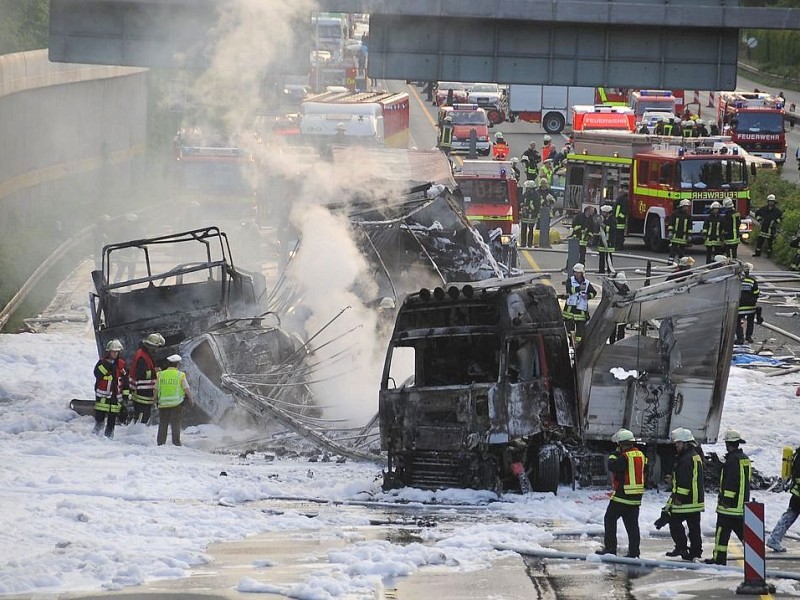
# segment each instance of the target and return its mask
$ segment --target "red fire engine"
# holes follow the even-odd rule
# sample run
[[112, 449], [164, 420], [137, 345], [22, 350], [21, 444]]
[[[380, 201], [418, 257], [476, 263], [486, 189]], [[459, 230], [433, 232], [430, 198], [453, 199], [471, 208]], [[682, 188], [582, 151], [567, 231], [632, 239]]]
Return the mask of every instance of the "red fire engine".
[[636, 127], [634, 111], [630, 107], [611, 105], [574, 105], [572, 109], [573, 132], [595, 130], [612, 130], [634, 132]]
[[453, 126], [452, 153], [462, 153], [470, 151], [470, 139], [474, 129], [476, 137], [476, 152], [482, 156], [488, 156], [491, 150], [492, 145], [489, 135], [489, 121], [485, 110], [476, 104], [468, 104], [458, 103], [451, 106], [440, 106], [438, 117], [438, 124], [440, 131], [446, 117], [451, 117]]
[[664, 112], [679, 116], [682, 110], [683, 102], [679, 102], [672, 90], [638, 90], [633, 92], [630, 97], [630, 107], [634, 110], [637, 121], [641, 120], [642, 115], [646, 112]]
[[494, 253], [496, 258], [510, 267], [516, 267], [516, 238], [512, 233], [512, 225], [518, 222], [517, 182], [510, 161], [496, 161], [464, 160], [460, 171], [454, 172], [454, 177], [464, 197], [464, 211], [467, 217], [488, 241], [500, 248], [500, 252]]
[[[712, 202], [731, 197], [742, 217], [749, 215], [748, 171], [745, 158], [727, 150], [723, 153], [712, 146], [683, 147], [681, 139], [647, 135], [610, 132], [577, 132], [574, 137], [573, 154], [568, 155], [565, 200], [567, 211], [577, 212], [587, 205], [599, 206], [605, 201], [614, 202], [622, 193], [627, 199], [627, 235], [644, 238], [645, 245], [653, 251], [664, 251], [667, 246], [667, 219], [681, 200], [690, 199], [693, 222], [693, 241], [702, 243], [702, 226]], [[749, 219], [744, 219], [740, 233], [748, 233], [750, 226]]]
[[787, 145], [784, 125], [785, 109], [785, 102], [783, 98], [765, 93], [752, 93], [732, 92], [720, 94], [718, 104], [718, 124], [722, 133], [731, 136], [733, 142], [737, 143], [751, 154], [772, 160], [780, 165], [786, 162]]

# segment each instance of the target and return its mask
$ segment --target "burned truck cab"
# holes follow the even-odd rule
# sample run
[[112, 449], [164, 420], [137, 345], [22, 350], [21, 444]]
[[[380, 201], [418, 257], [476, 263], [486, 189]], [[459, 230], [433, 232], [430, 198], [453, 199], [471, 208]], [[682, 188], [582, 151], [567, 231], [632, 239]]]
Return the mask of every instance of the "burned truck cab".
[[555, 491], [567, 460], [559, 441], [576, 433], [575, 384], [561, 312], [554, 289], [529, 275], [510, 279], [493, 279], [466, 285], [423, 289], [406, 297], [399, 311], [384, 366], [379, 399], [379, 412], [382, 449], [388, 452], [388, 467], [385, 473], [384, 487], [508, 489]]

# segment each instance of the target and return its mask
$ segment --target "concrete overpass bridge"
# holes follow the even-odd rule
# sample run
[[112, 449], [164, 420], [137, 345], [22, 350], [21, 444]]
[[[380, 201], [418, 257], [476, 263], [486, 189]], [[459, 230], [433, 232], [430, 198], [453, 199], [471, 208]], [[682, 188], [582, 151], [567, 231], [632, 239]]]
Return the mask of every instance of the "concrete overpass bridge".
[[[487, 81], [563, 85], [705, 89], [727, 90], [735, 87], [740, 28], [800, 29], [800, 9], [739, 4], [738, 0], [504, 0], [468, 2], [461, 0], [316, 0], [317, 10], [370, 14], [370, 72], [373, 77], [390, 79]], [[51, 0], [50, 59], [54, 61], [154, 67], [206, 68], [210, 59], [207, 46], [223, 12], [235, 10], [235, 0]], [[310, 37], [308, 11], [294, 14], [295, 42], [275, 66], [276, 71], [302, 72], [307, 68]]]

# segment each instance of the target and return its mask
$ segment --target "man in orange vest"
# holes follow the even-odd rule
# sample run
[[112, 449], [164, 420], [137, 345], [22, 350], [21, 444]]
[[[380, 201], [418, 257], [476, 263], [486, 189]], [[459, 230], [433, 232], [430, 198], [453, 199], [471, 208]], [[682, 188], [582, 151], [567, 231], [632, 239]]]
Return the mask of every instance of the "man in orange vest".
[[640, 531], [638, 521], [640, 507], [645, 485], [644, 478], [645, 456], [636, 446], [636, 441], [632, 431], [623, 428], [612, 436], [612, 440], [618, 447], [608, 456], [608, 467], [612, 474], [612, 493], [604, 518], [604, 547], [595, 553], [600, 554], [617, 554], [617, 521], [622, 518], [629, 540], [627, 558], [638, 558], [640, 554]]

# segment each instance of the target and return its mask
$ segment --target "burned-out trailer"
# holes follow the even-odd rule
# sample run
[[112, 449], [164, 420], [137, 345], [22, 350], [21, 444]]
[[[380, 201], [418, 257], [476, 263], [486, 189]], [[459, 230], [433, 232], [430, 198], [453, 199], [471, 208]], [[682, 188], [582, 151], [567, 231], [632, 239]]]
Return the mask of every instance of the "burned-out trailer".
[[[558, 301], [552, 287], [536, 281], [536, 275], [424, 289], [407, 297], [400, 308], [386, 358], [379, 398], [382, 449], [389, 453], [384, 487], [409, 486], [424, 488], [463, 487], [490, 489], [516, 488], [555, 492], [559, 482], [607, 483], [606, 461], [613, 433], [624, 426], [642, 440], [649, 457], [649, 481], [658, 483], [674, 459], [669, 433], [678, 426], [690, 429], [699, 443], [717, 442], [732, 351], [740, 289], [740, 265], [713, 264], [681, 273], [681, 277], [644, 286], [623, 296], [610, 281], [603, 282], [603, 296], [572, 359]], [[612, 330], [623, 323], [630, 335], [608, 344]]]
[[575, 390], [566, 331], [563, 325], [559, 303], [552, 287], [536, 281], [535, 275], [424, 289], [407, 297], [400, 308], [384, 367], [379, 398], [379, 413], [382, 449], [388, 452], [385, 487], [410, 486], [424, 488], [457, 487], [500, 489], [526, 485], [526, 477], [533, 490], [555, 491], [567, 464], [560, 440], [576, 435]]

